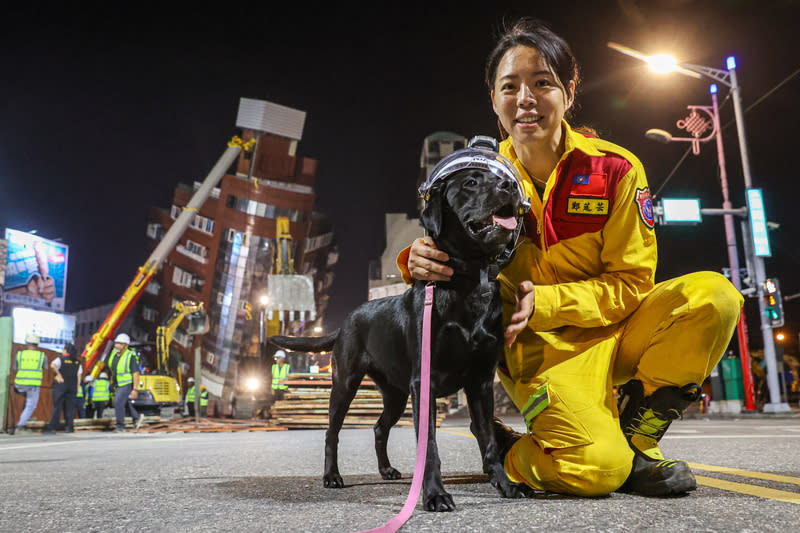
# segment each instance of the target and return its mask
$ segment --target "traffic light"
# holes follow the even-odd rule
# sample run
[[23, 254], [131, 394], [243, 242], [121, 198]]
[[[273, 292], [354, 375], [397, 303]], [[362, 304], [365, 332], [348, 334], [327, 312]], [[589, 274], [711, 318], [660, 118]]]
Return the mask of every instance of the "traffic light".
[[763, 288], [763, 295], [765, 302], [765, 314], [771, 327], [780, 327], [784, 325], [784, 321], [782, 299], [778, 280], [775, 278], [769, 278], [764, 281]]

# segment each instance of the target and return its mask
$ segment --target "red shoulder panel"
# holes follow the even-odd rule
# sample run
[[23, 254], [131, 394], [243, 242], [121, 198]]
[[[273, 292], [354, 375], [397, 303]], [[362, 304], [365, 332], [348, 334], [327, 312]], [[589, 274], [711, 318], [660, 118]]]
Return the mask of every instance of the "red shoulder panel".
[[544, 229], [546, 246], [550, 246], [562, 240], [574, 238], [586, 233], [593, 233], [602, 229], [612, 209], [619, 180], [629, 172], [632, 166], [625, 158], [609, 152], [604, 157], [590, 156], [578, 150], [574, 150], [560, 165], [557, 174], [557, 180], [544, 211]]

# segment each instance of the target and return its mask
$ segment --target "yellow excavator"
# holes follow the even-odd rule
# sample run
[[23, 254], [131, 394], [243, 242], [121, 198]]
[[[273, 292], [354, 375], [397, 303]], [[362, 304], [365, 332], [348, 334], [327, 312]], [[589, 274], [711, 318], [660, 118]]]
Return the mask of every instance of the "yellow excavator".
[[178, 376], [177, 380], [172, 376], [169, 370], [169, 347], [177, 329], [184, 319], [188, 319], [187, 335], [206, 334], [209, 328], [208, 318], [202, 302], [186, 301], [176, 302], [166, 318], [156, 331], [156, 370], [140, 374], [139, 397], [132, 402], [136, 409], [144, 414], [159, 414], [162, 408], [176, 407], [180, 404], [181, 396], [180, 384], [182, 380], [180, 365], [177, 370]]

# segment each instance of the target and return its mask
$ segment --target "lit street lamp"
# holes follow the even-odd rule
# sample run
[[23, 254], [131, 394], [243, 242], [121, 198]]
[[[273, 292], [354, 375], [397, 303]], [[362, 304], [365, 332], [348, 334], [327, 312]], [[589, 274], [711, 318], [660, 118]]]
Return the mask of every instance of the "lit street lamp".
[[[731, 91], [745, 186], [749, 199], [752, 181], [744, 127], [743, 113], [741, 103], [741, 96], [736, 74], [736, 64], [733, 56], [727, 58], [726, 63], [727, 71], [704, 66], [682, 63], [666, 55], [650, 56], [624, 46], [609, 42], [608, 46], [617, 51], [646, 62], [653, 69], [662, 72], [676, 72], [696, 78], [707, 77], [728, 87]], [[767, 367], [767, 381], [770, 393], [770, 402], [764, 405], [764, 412], [783, 412], [790, 411], [789, 405], [781, 400], [778, 379], [775, 345], [771, 327], [765, 316], [766, 305], [763, 296], [763, 287], [766, 277], [763, 257], [755, 252], [752, 245], [752, 240], [745, 238], [745, 253], [753, 268], [757, 289], [759, 293], [759, 305], [765, 362]], [[748, 215], [752, 226], [753, 210], [748, 200]]]
[[[689, 116], [677, 122], [678, 127], [690, 133], [692, 137], [674, 137], [667, 131], [659, 129], [651, 129], [646, 132], [646, 137], [662, 143], [677, 142], [691, 142], [694, 155], [700, 154], [700, 143], [716, 138], [717, 158], [720, 171], [720, 179], [723, 201], [723, 213], [731, 281], [738, 291], [742, 290], [740, 278], [738, 254], [731, 203], [729, 197], [729, 193], [724, 152], [720, 126], [716, 84], [712, 84], [710, 88], [713, 106], [686, 106], [691, 112]], [[737, 326], [738, 342], [740, 349], [740, 357], [745, 395], [745, 410], [750, 411], [755, 410], [754, 387], [751, 369], [745, 316], [742, 308]], [[704, 117], [701, 112], [706, 114], [708, 118]], [[710, 133], [704, 134], [710, 129]]]

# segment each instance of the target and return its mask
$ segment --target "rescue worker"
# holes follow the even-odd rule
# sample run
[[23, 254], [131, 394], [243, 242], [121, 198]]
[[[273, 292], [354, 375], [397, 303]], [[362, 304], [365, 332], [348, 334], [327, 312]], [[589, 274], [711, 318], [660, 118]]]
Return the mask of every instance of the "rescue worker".
[[[587, 131], [574, 130], [563, 117], [573, 107], [578, 81], [578, 66], [567, 43], [539, 22], [522, 19], [500, 37], [486, 64], [486, 80], [501, 132], [500, 153], [515, 165], [532, 206], [512, 262], [499, 274], [507, 348], [497, 371], [502, 385], [525, 418], [528, 433], [521, 436], [496, 420], [495, 429], [509, 479], [540, 490], [588, 496], [607, 494], [616, 490], [654, 496], [683, 494], [696, 488], [696, 479], [684, 461], [665, 460], [657, 444], [671, 423], [700, 394], [700, 385], [722, 357], [736, 326], [743, 298], [727, 279], [715, 272], [697, 272], [655, 284], [657, 256], [652, 201], [642, 165], [632, 153]], [[397, 257], [404, 279], [445, 281], [454, 273], [430, 237], [423, 237]], [[619, 407], [615, 402], [612, 385], [621, 383]]]
[[43, 432], [45, 434], [54, 434], [59, 424], [63, 410], [65, 421], [64, 432], [69, 433], [74, 432], [74, 420], [77, 392], [80, 385], [82, 370], [78, 352], [73, 343], [67, 343], [64, 348], [62, 355], [56, 358], [51, 362], [50, 367], [55, 373], [52, 391], [53, 404], [51, 417]]
[[89, 396], [89, 401], [93, 411], [93, 415], [92, 417], [96, 419], [103, 418], [104, 409], [106, 408], [111, 397], [110, 384], [107, 373], [102, 371], [92, 385]]
[[40, 340], [38, 336], [32, 333], [28, 333], [25, 338], [26, 348], [17, 352], [14, 365], [16, 372], [14, 383], [15, 391], [25, 397], [24, 407], [15, 428], [10, 433], [28, 432], [25, 426], [35, 410], [38, 402], [44, 371], [47, 367], [47, 357], [43, 352], [37, 349]]
[[275, 362], [272, 366], [271, 370], [272, 376], [272, 389], [274, 400], [275, 401], [283, 400], [285, 393], [288, 388], [286, 384], [280, 383], [281, 381], [286, 379], [290, 371], [290, 365], [286, 361], [286, 352], [280, 349], [275, 352]]
[[130, 337], [124, 333], [120, 333], [115, 339], [109, 360], [109, 368], [115, 385], [114, 404], [116, 423], [115, 432], [124, 432], [126, 407], [129, 408], [136, 427], [140, 427], [142, 419], [130, 400], [134, 400], [138, 397], [139, 379], [140, 375], [138, 357], [133, 351], [129, 349]]
[[[194, 378], [190, 377], [186, 382], [191, 386], [187, 391], [185, 403], [187, 405], [189, 416], [195, 416], [195, 409], [196, 391]], [[205, 417], [207, 414], [208, 396], [208, 392], [201, 383], [200, 391], [200, 416]]]
[[92, 378], [92, 376], [87, 376], [82, 383], [79, 379], [79, 382], [76, 393], [75, 408], [78, 418], [87, 418], [86, 408], [86, 404], [88, 400], [85, 393], [85, 389], [87, 388], [86, 379], [88, 378]]
[[91, 400], [92, 393], [94, 385], [94, 379], [92, 375], [88, 375], [84, 377], [83, 391], [84, 389], [84, 406], [85, 418], [94, 419], [94, 407]]

